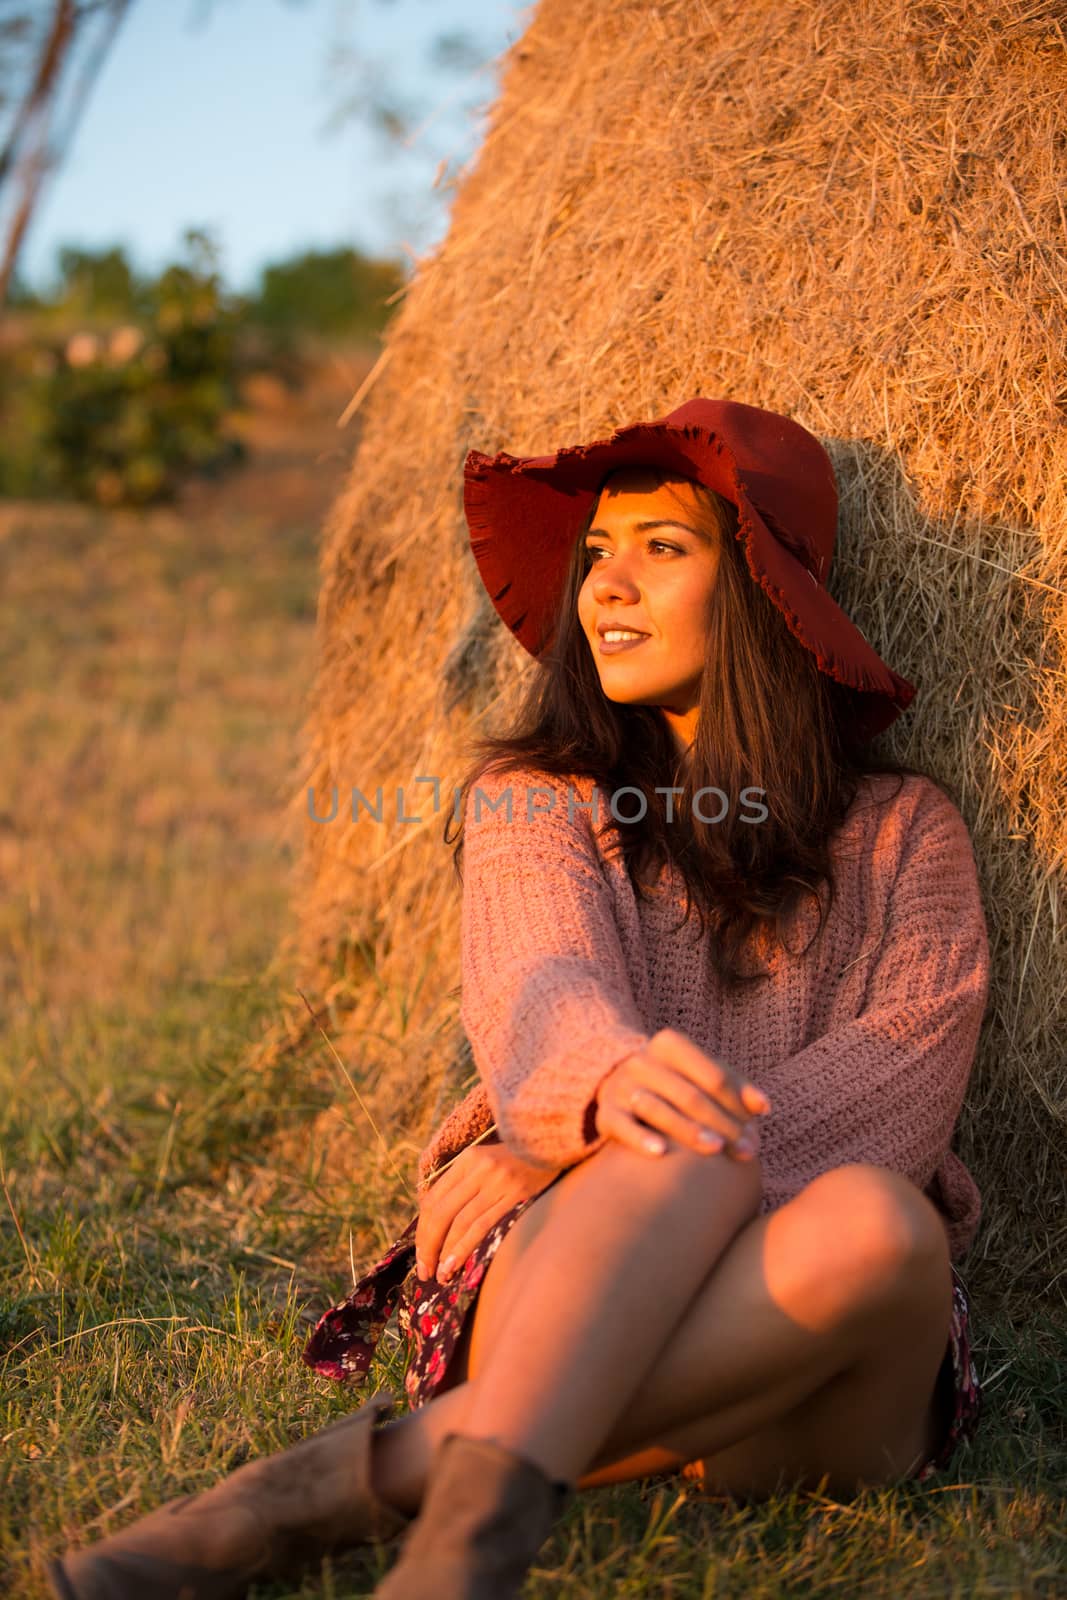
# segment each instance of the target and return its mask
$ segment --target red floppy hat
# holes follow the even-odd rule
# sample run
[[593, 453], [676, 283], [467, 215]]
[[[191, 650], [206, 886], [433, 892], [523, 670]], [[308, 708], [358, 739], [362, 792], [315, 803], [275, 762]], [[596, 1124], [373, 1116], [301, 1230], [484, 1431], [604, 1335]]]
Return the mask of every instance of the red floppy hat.
[[832, 465], [819, 439], [789, 417], [739, 402], [698, 397], [684, 403], [660, 419], [618, 427], [609, 438], [559, 449], [548, 456], [524, 457], [468, 451], [464, 471], [464, 504], [473, 555], [489, 597], [502, 620], [528, 652], [538, 658], [552, 643], [570, 553], [607, 473], [628, 465], [654, 466], [706, 485], [736, 506], [749, 571], [783, 614], [792, 633], [816, 656], [819, 669], [856, 692], [856, 725], [868, 739], [887, 727], [914, 699], [916, 687], [889, 668], [825, 588], [836, 538], [838, 496]]

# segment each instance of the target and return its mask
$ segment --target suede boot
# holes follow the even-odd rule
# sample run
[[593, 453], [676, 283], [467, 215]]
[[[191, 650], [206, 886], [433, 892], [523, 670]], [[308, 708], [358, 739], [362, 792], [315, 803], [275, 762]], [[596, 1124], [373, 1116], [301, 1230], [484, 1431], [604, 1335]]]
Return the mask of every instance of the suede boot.
[[575, 1484], [551, 1480], [535, 1463], [490, 1440], [449, 1433], [439, 1444], [420, 1511], [405, 1541], [399, 1559], [375, 1591], [376, 1600], [512, 1600], [520, 1594], [527, 1571], [575, 1491]]
[[112, 1536], [49, 1563], [48, 1578], [56, 1600], [226, 1600], [243, 1595], [253, 1578], [281, 1576], [326, 1553], [396, 1536], [414, 1519], [378, 1498], [372, 1486], [370, 1470], [373, 1424], [396, 1403], [392, 1392], [383, 1390], [357, 1411], [329, 1425], [282, 1452], [246, 1463], [208, 1491], [172, 1501]]

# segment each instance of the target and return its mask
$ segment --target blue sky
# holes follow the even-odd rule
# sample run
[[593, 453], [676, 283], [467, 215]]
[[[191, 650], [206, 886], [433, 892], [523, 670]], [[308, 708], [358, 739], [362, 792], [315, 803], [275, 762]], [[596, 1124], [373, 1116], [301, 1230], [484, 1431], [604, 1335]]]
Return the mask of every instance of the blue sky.
[[[510, 0], [135, 0], [90, 96], [63, 165], [48, 181], [19, 258], [19, 276], [40, 290], [52, 282], [59, 243], [94, 249], [122, 243], [138, 270], [153, 273], [180, 254], [184, 227], [208, 227], [220, 247], [222, 275], [231, 289], [251, 289], [260, 266], [303, 249], [348, 246], [407, 259], [426, 251], [445, 233], [452, 194], [431, 187], [440, 162], [452, 178], [477, 150], [498, 86], [498, 58], [524, 31], [533, 9]], [[365, 105], [367, 82], [379, 84], [412, 113], [415, 138], [403, 149], [357, 115], [329, 128], [346, 102]], [[455, 69], [433, 63], [434, 38], [460, 31], [476, 46], [477, 58]]]

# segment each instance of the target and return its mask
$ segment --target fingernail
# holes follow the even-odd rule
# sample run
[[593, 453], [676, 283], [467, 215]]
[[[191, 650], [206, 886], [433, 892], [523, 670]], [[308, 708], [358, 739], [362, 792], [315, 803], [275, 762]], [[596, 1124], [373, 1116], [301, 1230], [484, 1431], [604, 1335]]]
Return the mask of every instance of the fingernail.
[[745, 1133], [737, 1142], [737, 1148], [745, 1154], [751, 1156], [756, 1154], [756, 1145], [750, 1134]]
[[723, 1141], [719, 1136], [708, 1130], [702, 1130], [698, 1136], [698, 1142], [701, 1146], [710, 1151], [716, 1151], [722, 1148]]
[[663, 1142], [657, 1139], [646, 1139], [645, 1146], [648, 1151], [654, 1154], [663, 1154], [665, 1147]]
[[766, 1096], [752, 1085], [745, 1087], [742, 1097], [748, 1107], [756, 1113], [766, 1113], [770, 1108], [770, 1103]]
[[426, 1278], [425, 1264], [420, 1258], [416, 1258], [416, 1265], [417, 1275], [421, 1278]]
[[439, 1275], [442, 1281], [446, 1281], [450, 1276], [455, 1263], [455, 1258], [450, 1255], [442, 1264]]

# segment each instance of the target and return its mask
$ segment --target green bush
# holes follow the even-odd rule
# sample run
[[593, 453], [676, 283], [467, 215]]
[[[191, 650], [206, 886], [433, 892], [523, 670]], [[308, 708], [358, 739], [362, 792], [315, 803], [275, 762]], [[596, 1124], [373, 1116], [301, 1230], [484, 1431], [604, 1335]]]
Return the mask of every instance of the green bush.
[[399, 263], [370, 259], [349, 248], [329, 252], [310, 251], [288, 261], [263, 268], [258, 299], [249, 305], [250, 314], [266, 329], [278, 333], [302, 331], [367, 339], [383, 330], [392, 311], [387, 302], [405, 282]]
[[104, 504], [142, 504], [172, 498], [181, 479], [193, 472], [216, 474], [246, 459], [244, 444], [224, 431], [224, 416], [240, 404], [238, 381], [248, 371], [264, 367], [298, 383], [308, 336], [370, 341], [383, 329], [404, 279], [398, 262], [370, 260], [352, 249], [306, 253], [264, 269], [255, 296], [227, 294], [217, 272], [217, 250], [208, 233], [190, 228], [184, 235], [186, 259], [168, 267], [155, 280], [138, 278], [120, 247], [94, 252], [66, 246], [58, 253], [59, 287], [52, 296], [33, 296], [22, 284], [10, 308], [24, 336], [9, 339], [0, 367], [0, 495], [33, 498], [73, 497]]
[[141, 317], [108, 327], [85, 327], [57, 338], [54, 332], [32, 348], [21, 348], [0, 382], [0, 408], [4, 421], [0, 458], [0, 493], [30, 496], [71, 496], [107, 504], [143, 504], [172, 497], [180, 478], [192, 471], [217, 472], [245, 457], [244, 444], [221, 431], [222, 416], [237, 405], [238, 334], [244, 307], [224, 296], [215, 267], [213, 249], [206, 236], [191, 229], [186, 235], [190, 261], [167, 268], [146, 293], [135, 287], [112, 252], [107, 253], [107, 273], [89, 273], [83, 252], [64, 252], [65, 302], [89, 319], [126, 306], [144, 305]]

